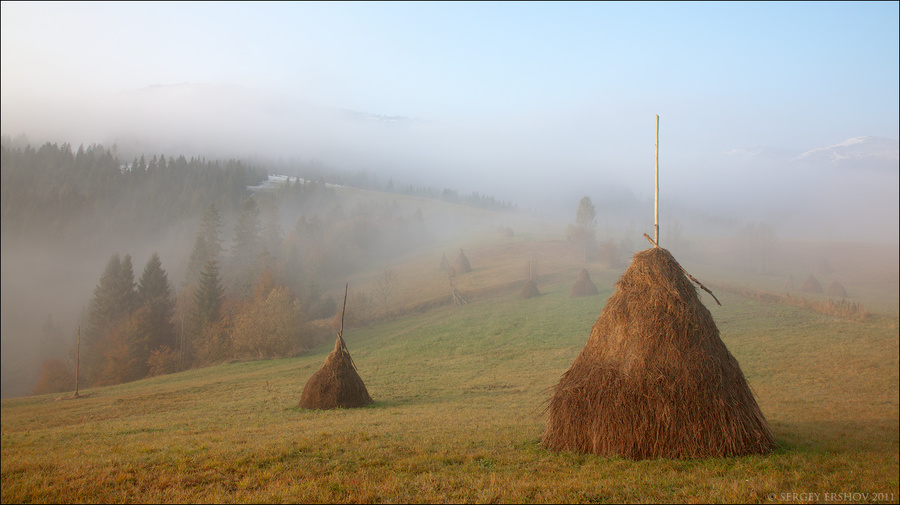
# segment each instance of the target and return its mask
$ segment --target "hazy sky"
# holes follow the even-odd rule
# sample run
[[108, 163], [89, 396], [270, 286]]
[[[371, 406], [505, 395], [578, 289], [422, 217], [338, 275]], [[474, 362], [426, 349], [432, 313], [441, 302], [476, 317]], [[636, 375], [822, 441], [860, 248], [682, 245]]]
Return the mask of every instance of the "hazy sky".
[[[587, 177], [609, 180], [640, 172], [641, 187], [652, 194], [653, 126], [656, 113], [660, 116], [661, 178], [677, 179], [684, 197], [723, 162], [714, 156], [758, 147], [794, 155], [861, 136], [900, 139], [900, 43], [898, 2], [393, 2], [195, 2], [2, 2], [2, 73], [3, 133], [16, 136], [18, 124], [45, 120], [29, 103], [52, 109], [81, 101], [88, 103], [155, 85], [198, 84], [233, 87], [312, 104], [389, 116], [402, 116], [455, 127], [400, 140], [392, 147], [380, 136], [369, 143], [395, 155], [382, 165], [401, 165], [396, 153], [403, 150], [409, 165], [425, 166], [448, 181], [452, 167], [469, 166], [470, 187], [456, 187], [463, 192], [478, 190], [504, 198], [503, 187], [527, 180], [540, 187], [549, 178], [578, 191]], [[374, 151], [359, 149], [356, 156], [377, 168]], [[76, 116], [76, 131], [88, 132], [88, 113]], [[715, 179], [704, 189], [722, 194], [723, 179]], [[763, 179], [752, 166], [741, 175], [745, 180]], [[197, 125], [191, 131], [212, 131], [220, 125]], [[351, 143], [343, 132], [339, 146]]]
[[435, 119], [540, 113], [561, 114], [583, 109], [638, 116], [697, 116], [692, 127], [735, 132], [721, 135], [762, 145], [786, 138], [817, 145], [863, 134], [898, 138], [898, 2], [623, 3], [509, 2], [288, 3], [144, 2], [2, 2], [2, 96], [4, 101], [34, 96], [71, 97], [141, 88], [152, 84], [223, 83], [284, 92], [311, 102], [378, 114]]

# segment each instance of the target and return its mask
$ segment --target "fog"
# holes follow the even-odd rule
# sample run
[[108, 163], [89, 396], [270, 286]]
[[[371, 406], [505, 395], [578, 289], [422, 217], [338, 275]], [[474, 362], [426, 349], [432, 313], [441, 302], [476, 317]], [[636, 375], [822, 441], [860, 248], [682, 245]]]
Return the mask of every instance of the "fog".
[[[579, 199], [589, 195], [596, 207], [598, 230], [640, 243], [653, 226], [655, 124], [659, 115], [660, 230], [677, 224], [690, 237], [732, 238], [743, 225], [765, 224], [781, 239], [896, 245], [900, 242], [898, 36], [896, 3], [810, 4], [621, 4], [597, 3], [449, 4], [227, 3], [3, 3], [0, 134], [36, 148], [46, 142], [111, 147], [122, 161], [157, 155], [251, 160], [261, 166], [284, 167], [318, 163], [345, 174], [365, 173], [399, 187], [413, 186], [478, 194], [514, 204], [520, 212], [502, 222], [563, 228], [573, 222]], [[36, 372], [26, 358], [48, 313], [71, 338], [111, 253], [131, 254], [136, 278], [151, 254], [157, 251], [174, 287], [181, 282], [199, 216], [186, 216], [172, 228], [149, 235], [138, 230], [111, 237], [85, 237], [77, 244], [2, 242], [3, 397], [29, 389]], [[430, 216], [429, 227], [446, 235], [497, 225], [472, 219], [448, 224]], [[284, 230], [292, 228], [295, 216], [282, 215]], [[231, 238], [228, 227], [222, 232], [226, 249]]]
[[[524, 112], [518, 117], [494, 117], [468, 122], [385, 116], [313, 105], [271, 92], [238, 87], [201, 84], [179, 84], [119, 93], [105, 100], [60, 103], [18, 102], [3, 106], [4, 133], [24, 134], [34, 143], [50, 142], [115, 146], [120, 157], [126, 160], [155, 154], [267, 160], [319, 161], [347, 173], [365, 172], [396, 183], [479, 193], [560, 218], [569, 218], [575, 201], [588, 194], [601, 205], [607, 200], [654, 198], [655, 115], [638, 110], [630, 117], [590, 108], [542, 114]], [[732, 218], [739, 221], [767, 221], [781, 233], [797, 237], [887, 243], [898, 241], [898, 140], [863, 135], [813, 146], [740, 146], [725, 150], [709, 145], [705, 137], [681, 133], [694, 128], [679, 121], [691, 121], [680, 114], [660, 115], [659, 178], [661, 208]]]
[[[553, 221], [561, 232], [573, 219], [580, 197], [589, 196], [596, 205], [600, 235], [632, 233], [631, 244], [642, 244], [641, 232], [653, 233], [655, 114], [621, 124], [587, 109], [569, 114], [533, 115], [468, 123], [384, 116], [317, 106], [257, 90], [224, 86], [184, 84], [152, 87], [120, 94], [107, 101], [47, 104], [22, 102], [3, 107], [4, 128], [37, 147], [42, 142], [113, 145], [122, 161], [153, 155], [246, 159], [282, 167], [314, 160], [346, 174], [365, 172], [401, 187], [409, 185], [483, 194], [518, 206], [520, 214], [505, 220], [519, 228]], [[816, 150], [756, 147], [719, 151], [704, 148], [703, 140], [679, 134], [678, 117], [660, 116], [660, 230], [677, 222], [687, 236], [733, 237], [743, 224], [766, 223], [780, 239], [898, 244], [898, 141], [870, 136]], [[174, 287], [181, 281], [198, 217], [192, 216], [177, 227], [154, 237], [140, 234], [92, 240], [61, 250], [3, 242], [3, 317], [4, 395], [23, 393], [36, 374], [32, 361], [15, 358], [32, 352], [43, 321], [50, 313], [71, 338], [111, 253], [131, 254], [137, 278], [150, 254], [158, 251]], [[440, 222], [430, 215], [433, 230], [480, 233], [498, 223]], [[283, 215], [282, 228], [289, 231], [296, 216]], [[227, 248], [231, 237], [227, 228], [222, 233]]]

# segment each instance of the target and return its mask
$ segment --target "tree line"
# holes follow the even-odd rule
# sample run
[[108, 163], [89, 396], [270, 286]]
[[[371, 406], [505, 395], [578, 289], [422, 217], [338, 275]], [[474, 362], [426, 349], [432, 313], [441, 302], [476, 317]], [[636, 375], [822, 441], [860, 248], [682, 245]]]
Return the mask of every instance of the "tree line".
[[[254, 192], [247, 188], [258, 184], [262, 175], [238, 161], [224, 162], [161, 156], [140, 157], [123, 164], [111, 150], [98, 145], [73, 151], [69, 145], [47, 144], [38, 149], [3, 145], [3, 236], [61, 243], [79, 238], [98, 241], [126, 228], [161, 228], [177, 220], [195, 220], [194, 242], [182, 244], [187, 264], [176, 265], [185, 277], [171, 282], [162, 257], [154, 252], [136, 278], [131, 254], [111, 253], [81, 316], [79, 384], [84, 387], [115, 384], [191, 368], [234, 360], [295, 355], [316, 344], [318, 336], [309, 321], [332, 317], [338, 309], [334, 299], [324, 295], [326, 288], [355, 271], [433, 240], [420, 211], [406, 213], [395, 203], [359, 203], [347, 208], [324, 181], [292, 178], [278, 187]], [[75, 345], [50, 314], [42, 329], [42, 364], [35, 393], [73, 390]]]
[[12, 239], [26, 238], [34, 240], [49, 236], [59, 239], [77, 239], [82, 236], [93, 237], [115, 233], [131, 233], [135, 230], [145, 233], [160, 230], [185, 217], [199, 214], [211, 203], [224, 212], [239, 209], [249, 194], [247, 187], [265, 180], [268, 176], [264, 168], [247, 166], [243, 161], [233, 159], [222, 161], [180, 156], [154, 155], [148, 159], [144, 155], [129, 162], [120, 160], [115, 150], [98, 145], [80, 146], [74, 150], [70, 144], [45, 143], [36, 149], [29, 144], [19, 146], [4, 136], [0, 149], [2, 203], [0, 213], [4, 237]]

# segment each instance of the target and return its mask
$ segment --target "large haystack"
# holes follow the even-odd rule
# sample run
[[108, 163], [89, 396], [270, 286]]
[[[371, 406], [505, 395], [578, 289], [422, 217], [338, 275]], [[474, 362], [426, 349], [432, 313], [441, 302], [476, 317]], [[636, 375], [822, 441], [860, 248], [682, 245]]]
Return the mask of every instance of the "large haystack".
[[826, 295], [831, 296], [843, 298], [847, 298], [848, 294], [845, 289], [843, 285], [837, 281], [833, 281], [826, 289], [825, 292]]
[[801, 286], [801, 291], [805, 292], [814, 293], [822, 293], [823, 291], [822, 287], [819, 281], [811, 274], [810, 274]]
[[617, 282], [616, 289], [592, 328], [588, 342], [557, 385], [547, 407], [548, 418], [541, 445], [553, 451], [574, 451], [609, 456], [617, 455], [636, 459], [725, 457], [769, 453], [775, 446], [775, 441], [736, 360], [724, 345], [711, 314], [701, 302], [696, 290], [672, 255], [663, 248], [652, 248], [635, 255], [631, 265]]
[[454, 272], [458, 274], [465, 273], [471, 271], [471, 267], [468, 259], [464, 254], [462, 249], [460, 249], [455, 259], [453, 264], [453, 268]]
[[587, 270], [583, 268], [580, 272], [573, 286], [570, 291], [569, 297], [580, 297], [596, 295], [598, 294], [598, 290], [596, 286], [592, 281]]
[[327, 357], [322, 367], [310, 377], [303, 390], [299, 404], [300, 408], [311, 409], [354, 408], [367, 406], [373, 402], [361, 378], [358, 374], [354, 364], [344, 341], [339, 334], [336, 340], [334, 349]]

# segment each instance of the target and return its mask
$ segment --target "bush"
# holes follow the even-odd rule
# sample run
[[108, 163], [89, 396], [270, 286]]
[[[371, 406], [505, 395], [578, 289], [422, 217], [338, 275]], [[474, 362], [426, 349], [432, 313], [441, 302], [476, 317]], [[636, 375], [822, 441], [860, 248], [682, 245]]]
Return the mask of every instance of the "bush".
[[163, 346], [151, 352], [147, 362], [148, 370], [148, 376], [153, 377], [153, 376], [170, 374], [179, 371], [179, 357], [177, 353], [168, 346]]
[[37, 383], [32, 392], [36, 395], [52, 393], [58, 393], [70, 391], [74, 391], [75, 387], [75, 377], [62, 359], [46, 360], [42, 365], [40, 374]]
[[275, 287], [265, 299], [246, 305], [237, 320], [232, 335], [232, 343], [235, 357], [241, 359], [284, 357], [296, 354], [308, 347], [311, 333], [305, 315], [302, 311], [299, 304], [286, 287]]

